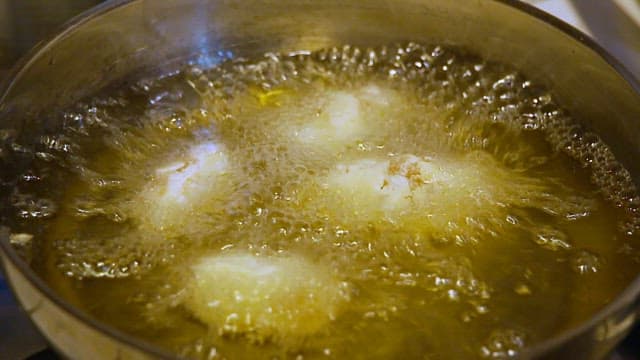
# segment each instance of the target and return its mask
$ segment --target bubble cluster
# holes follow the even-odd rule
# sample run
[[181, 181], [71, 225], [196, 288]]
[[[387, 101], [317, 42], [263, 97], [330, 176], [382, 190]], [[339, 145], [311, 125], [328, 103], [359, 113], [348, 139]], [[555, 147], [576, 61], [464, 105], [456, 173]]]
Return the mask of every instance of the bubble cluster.
[[143, 273], [163, 264], [175, 261], [176, 246], [172, 244], [165, 244], [161, 247], [149, 249], [130, 242], [130, 239], [111, 239], [107, 242], [82, 241], [77, 239], [61, 239], [52, 244], [60, 254], [56, 260], [57, 270], [67, 276], [81, 280], [83, 279], [102, 278], [112, 279], [125, 278]]
[[525, 336], [519, 331], [510, 329], [506, 330], [497, 330], [491, 333], [491, 334], [485, 345], [480, 348], [480, 356], [483, 358], [502, 359], [509, 358], [516, 358], [525, 345]]

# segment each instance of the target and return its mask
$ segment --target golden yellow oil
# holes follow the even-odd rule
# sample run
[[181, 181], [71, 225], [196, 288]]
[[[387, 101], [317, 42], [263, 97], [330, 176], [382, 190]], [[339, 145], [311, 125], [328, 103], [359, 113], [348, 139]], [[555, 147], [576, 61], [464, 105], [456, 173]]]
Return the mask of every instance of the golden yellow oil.
[[190, 68], [163, 78], [145, 80], [83, 102], [64, 114], [65, 128], [40, 140], [49, 151], [24, 174], [38, 177], [39, 194], [57, 203], [54, 216], [29, 211], [28, 185], [16, 197], [23, 230], [39, 226], [34, 239], [39, 245], [34, 268], [65, 298], [97, 319], [178, 354], [191, 358], [274, 359], [505, 358], [581, 323], [612, 300], [637, 275], [640, 268], [635, 216], [636, 190], [628, 175], [598, 138], [582, 130], [546, 92], [507, 67], [481, 60], [456, 49], [410, 44], [368, 49], [347, 46], [306, 53], [265, 55], [263, 59], [232, 59], [211, 69]]

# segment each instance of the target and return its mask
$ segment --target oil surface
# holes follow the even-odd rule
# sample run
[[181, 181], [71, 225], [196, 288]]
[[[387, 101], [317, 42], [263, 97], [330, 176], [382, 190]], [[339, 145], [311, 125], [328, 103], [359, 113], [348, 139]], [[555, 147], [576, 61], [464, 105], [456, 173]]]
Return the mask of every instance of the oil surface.
[[177, 73], [140, 82], [79, 103], [63, 115], [64, 127], [44, 136], [32, 146], [14, 144], [10, 151], [29, 155], [31, 166], [22, 172], [12, 194], [12, 241], [32, 258], [34, 267], [63, 297], [101, 321], [184, 356], [196, 358], [338, 358], [361, 359], [416, 358], [498, 358], [516, 356], [522, 349], [579, 324], [612, 300], [640, 271], [636, 188], [599, 137], [583, 131], [545, 91], [506, 66], [486, 62], [457, 49], [409, 44], [369, 49], [346, 47], [291, 54], [267, 54], [261, 59], [232, 59], [208, 70], [190, 66]]

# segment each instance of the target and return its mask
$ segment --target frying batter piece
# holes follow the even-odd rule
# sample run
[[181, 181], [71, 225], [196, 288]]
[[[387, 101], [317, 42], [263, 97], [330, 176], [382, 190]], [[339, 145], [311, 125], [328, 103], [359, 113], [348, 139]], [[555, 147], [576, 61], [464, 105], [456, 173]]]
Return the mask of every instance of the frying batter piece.
[[[143, 229], [171, 233], [189, 233], [189, 227], [195, 224], [194, 219], [202, 219], [207, 216], [215, 217], [217, 212], [221, 212], [231, 187], [229, 178], [231, 173], [229, 159], [223, 147], [215, 142], [204, 142], [190, 148], [182, 159], [178, 160], [156, 170], [155, 177], [141, 194], [139, 201], [134, 201], [133, 205]], [[220, 202], [219, 206], [210, 206], [216, 202]]]
[[546, 213], [561, 214], [584, 208], [590, 201], [577, 196], [565, 197], [560, 184], [531, 178], [502, 166], [489, 155], [481, 152], [475, 152], [462, 156], [419, 157], [413, 155], [403, 155], [384, 158], [367, 158], [337, 165], [317, 184], [324, 196], [315, 196], [311, 203], [326, 212], [346, 221], [373, 222], [384, 220], [390, 223], [430, 230], [431, 235], [455, 238], [459, 241], [474, 238], [478, 231], [492, 231], [496, 228], [486, 221], [503, 222], [509, 213], [524, 208], [534, 208]]
[[351, 90], [339, 90], [331, 89], [321, 95], [316, 99], [317, 107], [315, 115], [308, 121], [300, 126], [294, 127], [292, 137], [302, 144], [330, 148], [339, 149], [343, 146], [351, 144], [370, 136], [377, 126], [377, 122], [383, 121], [390, 116], [390, 112], [403, 106], [403, 100], [397, 92], [391, 89], [380, 87], [374, 83]]
[[325, 330], [328, 324], [339, 314], [341, 304], [348, 300], [345, 286], [331, 275], [331, 270], [297, 257], [262, 257], [244, 253], [231, 253], [203, 257], [191, 266], [192, 278], [184, 305], [200, 320], [216, 329], [222, 334], [243, 334], [255, 342], [262, 342], [268, 339], [290, 342]]

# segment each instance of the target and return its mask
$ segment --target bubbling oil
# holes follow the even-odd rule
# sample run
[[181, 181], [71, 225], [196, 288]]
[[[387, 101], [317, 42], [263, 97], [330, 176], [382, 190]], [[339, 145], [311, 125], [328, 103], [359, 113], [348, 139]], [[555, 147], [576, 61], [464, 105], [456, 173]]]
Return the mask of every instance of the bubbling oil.
[[505, 358], [582, 322], [612, 300], [640, 271], [637, 207], [640, 201], [630, 176], [596, 135], [586, 132], [543, 90], [506, 66], [485, 61], [458, 49], [412, 43], [367, 49], [352, 46], [289, 54], [269, 54], [257, 59], [231, 59], [207, 70], [193, 66], [164, 77], [147, 79], [84, 101], [63, 114], [63, 128], [45, 135], [33, 146], [13, 144], [12, 153], [28, 154], [32, 165], [22, 173], [10, 198], [15, 212], [12, 229], [15, 247], [29, 247], [34, 268], [64, 297], [99, 320], [181, 355], [194, 358]]

